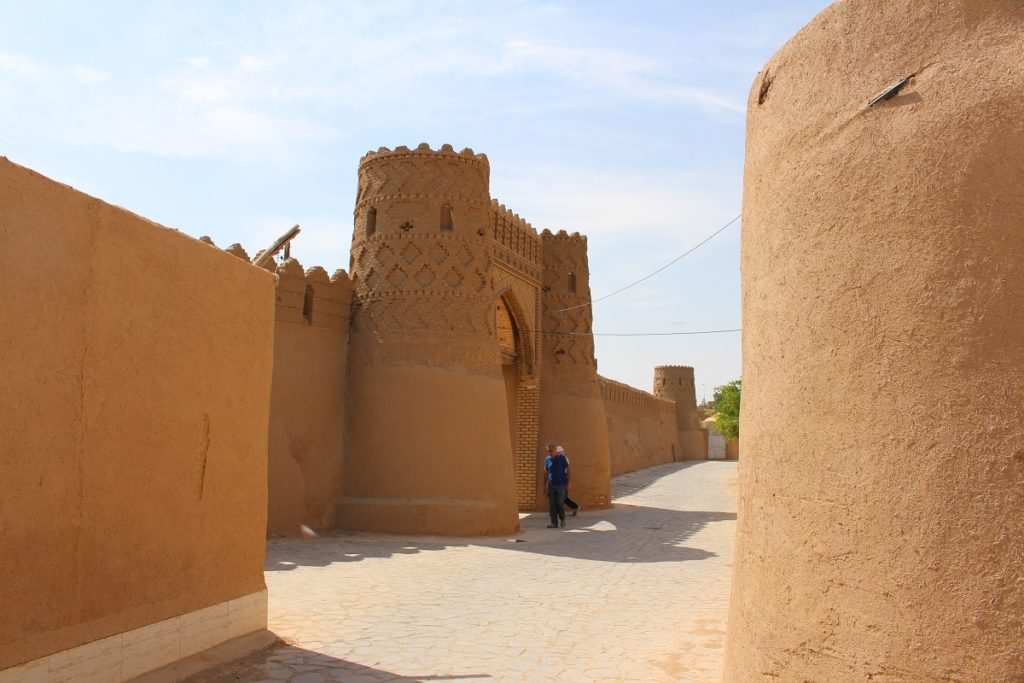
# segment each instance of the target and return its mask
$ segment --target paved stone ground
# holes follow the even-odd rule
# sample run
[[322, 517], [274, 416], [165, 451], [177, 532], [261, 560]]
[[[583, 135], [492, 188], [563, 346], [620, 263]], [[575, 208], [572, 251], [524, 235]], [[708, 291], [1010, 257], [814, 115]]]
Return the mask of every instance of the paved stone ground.
[[246, 681], [304, 683], [336, 681], [718, 681], [730, 585], [735, 525], [735, 462], [708, 462], [669, 464], [620, 477], [613, 484], [614, 509], [582, 512], [561, 530], [546, 529], [546, 516], [535, 512], [521, 519], [522, 532], [511, 539], [472, 539], [370, 535], [340, 535], [312, 540], [278, 539], [268, 542], [266, 573], [270, 597], [269, 628], [287, 642], [191, 679], [196, 682]]

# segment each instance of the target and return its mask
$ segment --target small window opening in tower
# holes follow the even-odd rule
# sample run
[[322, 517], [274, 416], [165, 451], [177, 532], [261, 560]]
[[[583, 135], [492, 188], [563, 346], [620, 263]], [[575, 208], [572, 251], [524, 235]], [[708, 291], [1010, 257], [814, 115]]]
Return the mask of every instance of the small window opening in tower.
[[307, 324], [311, 324], [313, 312], [314, 292], [312, 285], [306, 285], [305, 293], [304, 297], [302, 314], [304, 319]]
[[372, 207], [367, 211], [366, 224], [366, 236], [368, 237], [373, 235], [376, 231], [377, 215], [377, 209]]
[[569, 275], [568, 284], [570, 293], [577, 293], [577, 277], [574, 272], [570, 272]]
[[453, 217], [450, 205], [445, 204], [441, 209], [440, 224], [440, 229], [443, 231], [453, 231]]

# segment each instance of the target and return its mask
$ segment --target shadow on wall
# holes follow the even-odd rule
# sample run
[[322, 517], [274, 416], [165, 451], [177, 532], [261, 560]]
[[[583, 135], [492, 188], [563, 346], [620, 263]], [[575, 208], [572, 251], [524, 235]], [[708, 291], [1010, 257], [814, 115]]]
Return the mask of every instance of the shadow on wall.
[[200, 673], [185, 679], [181, 683], [234, 683], [238, 681], [287, 680], [297, 680], [301, 674], [306, 674], [301, 678], [321, 681], [332, 680], [413, 681], [443, 680], [447, 681], [466, 680], [484, 680], [492, 677], [485, 673], [441, 674], [404, 676], [283, 643], [279, 643], [249, 656]]

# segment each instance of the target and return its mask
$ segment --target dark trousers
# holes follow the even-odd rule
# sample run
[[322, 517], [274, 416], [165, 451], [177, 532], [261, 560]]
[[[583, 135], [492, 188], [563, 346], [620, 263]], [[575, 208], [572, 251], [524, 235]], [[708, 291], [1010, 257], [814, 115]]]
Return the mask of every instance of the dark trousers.
[[579, 505], [569, 497], [567, 492], [564, 502], [565, 506], [574, 510], [579, 510]]
[[567, 495], [567, 489], [566, 485], [558, 485], [550, 484], [548, 488], [549, 512], [551, 523], [553, 525], [558, 525], [560, 520], [564, 521], [565, 517], [565, 503]]

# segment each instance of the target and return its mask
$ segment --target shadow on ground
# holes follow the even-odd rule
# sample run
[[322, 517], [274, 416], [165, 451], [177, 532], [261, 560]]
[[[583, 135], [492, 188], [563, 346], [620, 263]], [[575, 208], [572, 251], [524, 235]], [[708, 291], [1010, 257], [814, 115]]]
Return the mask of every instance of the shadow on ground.
[[531, 513], [520, 520], [522, 532], [507, 538], [464, 539], [444, 537], [406, 537], [375, 534], [341, 534], [309, 540], [293, 539], [274, 539], [268, 542], [265, 569], [269, 571], [289, 571], [301, 566], [325, 566], [335, 563], [350, 562], [474, 545], [604, 562], [675, 562], [707, 559], [715, 554], [698, 547], [688, 547], [684, 543], [710, 523], [736, 520], [736, 514], [729, 512], [683, 511], [620, 504], [609, 510], [582, 513], [574, 518], [569, 516], [565, 529], [547, 529], [548, 517], [543, 513]]
[[617, 476], [612, 481], [612, 497], [613, 501], [641, 492], [664, 477], [682, 471], [711, 465], [716, 467], [719, 463], [728, 461], [686, 461], [669, 463]]
[[[441, 550], [452, 547], [481, 546], [603, 562], [637, 563], [694, 561], [716, 556], [712, 552], [684, 544], [709, 524], [737, 519], [735, 512], [678, 510], [643, 506], [616, 502], [612, 509], [582, 512], [578, 517], [568, 517], [565, 529], [547, 529], [548, 515], [542, 512], [530, 512], [520, 519], [521, 532], [507, 538], [464, 538], [428, 536], [409, 536], [339, 532], [329, 533], [316, 539], [278, 538], [268, 540], [265, 570], [270, 571], [289, 571], [301, 566], [317, 566]], [[639, 492], [666, 476], [708, 463], [702, 461], [668, 464], [620, 476], [613, 483], [613, 500], [620, 500]]]
[[[698, 547], [687, 546], [686, 542], [710, 523], [736, 520], [736, 514], [731, 512], [681, 511], [630, 505], [616, 504], [613, 509], [582, 514], [575, 518], [569, 517], [565, 529], [547, 529], [548, 517], [545, 513], [532, 513], [519, 521], [523, 532], [517, 537], [521, 542], [509, 544], [512, 550], [595, 561], [636, 563], [693, 561], [714, 557], [714, 553]], [[494, 542], [482, 542], [477, 545], [495, 546]]]
[[280, 642], [245, 657], [202, 672], [185, 679], [180, 683], [236, 683], [240, 681], [253, 682], [329, 683], [335, 681], [391, 682], [396, 681], [477, 681], [491, 679], [489, 674], [478, 672], [405, 676], [370, 667], [285, 643]]

